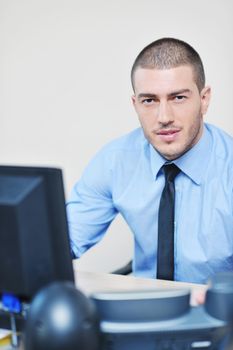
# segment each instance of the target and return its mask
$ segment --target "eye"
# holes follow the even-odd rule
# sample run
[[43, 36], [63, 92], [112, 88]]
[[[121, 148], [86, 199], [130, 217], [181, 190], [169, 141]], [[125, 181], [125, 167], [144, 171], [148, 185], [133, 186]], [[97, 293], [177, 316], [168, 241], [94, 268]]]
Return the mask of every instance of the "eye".
[[151, 98], [147, 98], [142, 100], [142, 104], [147, 105], [151, 105], [154, 101], [155, 100]]
[[183, 95], [176, 95], [175, 97], [174, 95], [174, 99], [176, 102], [180, 102], [186, 99], [187, 97]]

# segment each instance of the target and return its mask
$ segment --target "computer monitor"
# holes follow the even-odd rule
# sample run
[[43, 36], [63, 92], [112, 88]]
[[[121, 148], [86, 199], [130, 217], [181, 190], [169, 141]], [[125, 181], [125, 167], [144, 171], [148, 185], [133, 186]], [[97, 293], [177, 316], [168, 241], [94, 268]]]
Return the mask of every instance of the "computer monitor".
[[69, 245], [68, 232], [65, 207], [65, 201], [62, 176], [62, 170], [53, 168], [10, 166], [0, 166], [0, 294], [7, 293], [11, 293], [16, 296], [22, 301], [30, 301], [39, 289], [54, 281], [74, 281], [71, 253]]

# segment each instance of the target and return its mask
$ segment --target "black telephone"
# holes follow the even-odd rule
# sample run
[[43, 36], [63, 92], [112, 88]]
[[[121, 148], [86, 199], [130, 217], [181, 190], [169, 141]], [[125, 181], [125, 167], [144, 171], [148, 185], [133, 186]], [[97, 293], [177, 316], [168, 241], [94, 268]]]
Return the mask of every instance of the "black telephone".
[[89, 299], [85, 296], [70, 283], [59, 282], [44, 288], [36, 295], [31, 304], [26, 322], [25, 345], [25, 350], [158, 350], [204, 350], [208, 349], [217, 350], [232, 350], [231, 339], [233, 332], [233, 273], [217, 275], [213, 280], [207, 292], [205, 304], [197, 307], [190, 307], [190, 290], [179, 289], [111, 292], [101, 292], [93, 294]]
[[230, 330], [233, 334], [233, 327], [231, 327], [233, 319], [233, 273], [224, 273], [218, 275], [212, 279], [210, 287], [207, 292], [205, 304], [197, 307], [190, 307], [190, 292], [187, 290], [155, 290], [140, 292], [134, 291], [128, 292], [96, 293], [92, 298], [96, 306], [100, 319], [100, 325], [103, 343], [102, 350], [170, 350], [174, 349], [179, 350], [183, 350], [190, 349], [194, 350], [207, 349], [233, 349], [230, 344]]

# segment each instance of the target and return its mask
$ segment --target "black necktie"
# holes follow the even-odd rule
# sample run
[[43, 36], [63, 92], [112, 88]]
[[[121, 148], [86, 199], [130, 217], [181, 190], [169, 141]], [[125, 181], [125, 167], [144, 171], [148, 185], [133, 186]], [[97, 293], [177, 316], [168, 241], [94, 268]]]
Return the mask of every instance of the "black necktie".
[[176, 165], [172, 163], [163, 166], [165, 177], [165, 185], [161, 196], [159, 209], [158, 220], [158, 239], [157, 262], [157, 279], [174, 280], [174, 213], [175, 191], [174, 180], [176, 176], [180, 171], [180, 170]]

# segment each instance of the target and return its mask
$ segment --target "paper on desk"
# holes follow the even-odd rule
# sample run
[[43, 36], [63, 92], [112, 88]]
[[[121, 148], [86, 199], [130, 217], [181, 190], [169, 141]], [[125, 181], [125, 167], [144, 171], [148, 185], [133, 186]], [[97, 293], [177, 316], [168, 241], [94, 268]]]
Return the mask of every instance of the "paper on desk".
[[10, 330], [0, 329], [0, 340], [5, 339], [3, 338], [10, 337], [8, 336], [12, 333], [11, 332]]
[[4, 349], [8, 350], [6, 349], [11, 349], [11, 347], [9, 348], [9, 347], [11, 343], [11, 331], [2, 329], [0, 329], [0, 349]]
[[10, 330], [0, 329], [0, 340], [6, 337], [8, 337], [11, 333], [11, 331]]

